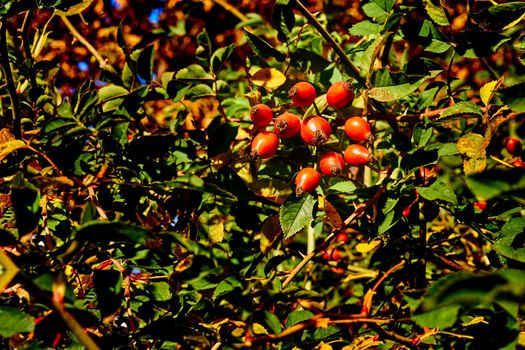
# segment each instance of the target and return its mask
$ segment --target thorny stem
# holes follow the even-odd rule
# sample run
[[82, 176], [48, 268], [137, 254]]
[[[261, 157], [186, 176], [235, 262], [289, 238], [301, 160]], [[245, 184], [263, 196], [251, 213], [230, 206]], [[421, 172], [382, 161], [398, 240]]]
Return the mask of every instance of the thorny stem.
[[281, 289], [283, 289], [289, 284], [308, 262], [314, 258], [320, 251], [324, 250], [335, 237], [335, 232], [333, 232], [327, 236], [321, 245], [311, 252], [307, 254], [299, 264], [294, 267], [285, 280], [282, 285]]
[[7, 35], [7, 17], [4, 17], [1, 22], [0, 35], [0, 49], [1, 63], [3, 67], [4, 74], [10, 99], [12, 113], [12, 117], [13, 133], [16, 139], [21, 139], [22, 134], [21, 125], [21, 119], [19, 102], [14, 81], [14, 79], [9, 60], [8, 52]]

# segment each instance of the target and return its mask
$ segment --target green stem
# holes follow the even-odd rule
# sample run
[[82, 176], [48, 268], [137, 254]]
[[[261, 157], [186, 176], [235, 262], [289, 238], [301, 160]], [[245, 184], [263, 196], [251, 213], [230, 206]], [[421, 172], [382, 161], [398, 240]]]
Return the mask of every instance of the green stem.
[[330, 34], [320, 23], [304, 5], [299, 0], [295, 0], [296, 7], [307, 19], [310, 24], [314, 26], [317, 30], [330, 45], [335, 52], [347, 68], [347, 73], [353, 78], [361, 84], [366, 85], [365, 79], [361, 77], [359, 71], [351, 61], [347, 55], [343, 50], [339, 44], [337, 44]]
[[6, 81], [11, 104], [12, 116], [13, 134], [17, 139], [21, 139], [22, 134], [21, 129], [21, 123], [20, 108], [13, 75], [10, 64], [9, 59], [8, 53], [7, 34], [7, 17], [2, 18], [2, 25], [0, 29], [0, 49], [1, 63], [3, 67], [4, 74]]

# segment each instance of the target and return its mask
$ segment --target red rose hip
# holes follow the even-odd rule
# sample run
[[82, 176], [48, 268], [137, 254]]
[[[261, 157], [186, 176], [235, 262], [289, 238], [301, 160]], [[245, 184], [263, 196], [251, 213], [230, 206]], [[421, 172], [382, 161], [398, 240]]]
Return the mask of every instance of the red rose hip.
[[298, 116], [288, 112], [285, 112], [276, 118], [274, 122], [274, 132], [281, 138], [291, 138], [298, 134], [301, 128], [301, 122]]
[[272, 132], [264, 131], [255, 136], [252, 141], [251, 146], [251, 156], [254, 158], [269, 158], [273, 156], [276, 152], [279, 144], [279, 140], [276, 134]]
[[356, 167], [366, 165], [373, 161], [373, 156], [366, 147], [360, 144], [352, 144], [347, 147], [344, 153], [344, 158], [347, 163], [351, 166]]
[[267, 105], [263, 104], [257, 104], [250, 109], [250, 117], [254, 125], [258, 127], [264, 127], [270, 124], [272, 120], [273, 116], [272, 110]]
[[354, 99], [354, 93], [352, 85], [348, 82], [339, 81], [335, 83], [327, 90], [326, 97], [328, 105], [335, 109], [340, 109], [345, 107], [352, 103]]
[[318, 186], [320, 182], [321, 178], [321, 174], [315, 169], [310, 167], [307, 167], [300, 170], [297, 174], [295, 179], [296, 191], [296, 195], [299, 196], [303, 195], [304, 193], [308, 193], [314, 191]]
[[350, 118], [346, 121], [344, 126], [344, 130], [348, 137], [354, 141], [359, 142], [368, 141], [372, 140], [373, 136], [371, 132], [370, 124], [366, 120], [361, 117], [356, 116]]
[[343, 172], [345, 164], [343, 157], [337, 152], [330, 151], [322, 155], [320, 162], [320, 169], [322, 174], [328, 176], [340, 176]]
[[314, 101], [316, 97], [316, 91], [313, 85], [307, 82], [298, 82], [289, 90], [288, 95], [292, 100], [293, 104], [298, 107], [307, 107], [311, 105]]
[[317, 146], [321, 146], [325, 144], [328, 140], [331, 134], [331, 126], [327, 120], [319, 116], [311, 116], [303, 120], [301, 128], [301, 137], [303, 141], [309, 145]]
[[522, 151], [523, 147], [521, 142], [519, 139], [512, 137], [506, 137], [503, 142], [505, 147], [510, 154], [516, 156], [520, 155]]

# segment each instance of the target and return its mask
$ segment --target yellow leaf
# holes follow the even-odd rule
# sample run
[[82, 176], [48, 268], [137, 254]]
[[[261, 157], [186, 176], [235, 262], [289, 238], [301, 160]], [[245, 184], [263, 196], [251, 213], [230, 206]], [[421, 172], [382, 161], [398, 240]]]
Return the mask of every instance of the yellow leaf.
[[361, 243], [357, 244], [355, 248], [357, 252], [362, 253], [360, 254], [365, 254], [373, 250], [379, 246], [381, 242], [381, 240], [372, 240], [371, 242], [367, 243]]
[[274, 68], [263, 68], [256, 72], [252, 77], [252, 83], [257, 86], [261, 86], [265, 88], [270, 91], [275, 90], [286, 82], [286, 77], [278, 70]]
[[480, 90], [480, 95], [481, 99], [485, 106], [488, 106], [494, 94], [494, 92], [499, 86], [502, 83], [503, 79], [501, 78], [498, 80], [494, 80], [485, 84], [484, 85]]
[[268, 333], [268, 331], [263, 326], [258, 323], [254, 323], [252, 326], [253, 332], [255, 335], [267, 335]]
[[25, 142], [21, 140], [11, 140], [0, 144], [0, 161], [1, 161], [8, 155], [14, 151], [18, 149], [24, 148], [27, 146]]
[[87, 8], [92, 4], [94, 0], [85, 0], [83, 1], [70, 7], [69, 7], [67, 11], [56, 10], [59, 14], [67, 16], [69, 16], [81, 13], [83, 11]]
[[316, 349], [319, 350], [332, 350], [333, 348], [332, 346], [323, 342], [322, 341]]
[[218, 222], [213, 224], [209, 225], [209, 238], [211, 243], [218, 243], [223, 241], [224, 237], [224, 225], [222, 222]]

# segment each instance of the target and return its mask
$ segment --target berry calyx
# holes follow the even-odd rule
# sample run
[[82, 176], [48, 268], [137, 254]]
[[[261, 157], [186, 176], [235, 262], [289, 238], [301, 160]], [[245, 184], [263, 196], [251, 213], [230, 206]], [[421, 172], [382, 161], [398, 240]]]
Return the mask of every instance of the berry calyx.
[[318, 186], [320, 182], [321, 178], [321, 174], [315, 169], [310, 167], [307, 167], [300, 170], [297, 174], [295, 179], [296, 191], [296, 195], [299, 197], [305, 193], [309, 193], [315, 190]]
[[254, 158], [269, 158], [273, 156], [276, 152], [279, 144], [279, 140], [276, 134], [272, 132], [264, 131], [256, 135], [253, 139], [251, 145], [251, 156]]
[[335, 109], [340, 109], [345, 107], [352, 103], [355, 96], [352, 85], [348, 82], [339, 81], [335, 83], [327, 90], [326, 97], [328, 105]]
[[271, 109], [267, 105], [263, 104], [257, 104], [252, 107], [249, 114], [252, 121], [255, 126], [259, 127], [264, 127], [270, 124], [273, 118], [273, 113]]
[[344, 153], [344, 158], [347, 163], [351, 166], [355, 166], [356, 167], [366, 165], [373, 162], [373, 156], [367, 148], [360, 144], [350, 144], [346, 149]]
[[310, 145], [317, 146], [321, 146], [325, 144], [328, 140], [331, 134], [331, 126], [327, 120], [319, 116], [311, 116], [303, 120], [301, 128], [301, 137], [304, 142]]
[[313, 85], [307, 82], [298, 82], [289, 90], [288, 95], [292, 100], [295, 106], [300, 107], [306, 107], [311, 105], [314, 101], [316, 97], [316, 91]]
[[345, 164], [343, 157], [337, 152], [330, 151], [322, 155], [320, 162], [320, 169], [322, 174], [328, 176], [340, 176], [343, 172]]
[[520, 155], [522, 151], [523, 147], [523, 146], [520, 140], [516, 138], [512, 137], [508, 137], [503, 140], [503, 142], [504, 146], [511, 155], [516, 156]]
[[346, 121], [344, 126], [344, 130], [348, 137], [354, 141], [359, 142], [370, 141], [374, 138], [371, 132], [370, 124], [366, 120], [361, 117], [356, 116], [350, 118]]
[[281, 138], [291, 138], [298, 134], [301, 128], [301, 122], [298, 116], [288, 112], [285, 112], [277, 117], [274, 122], [274, 132]]

